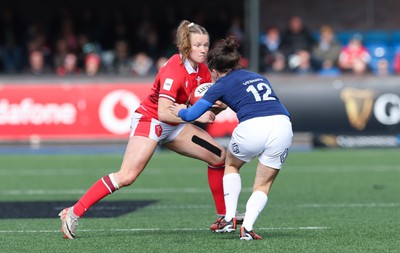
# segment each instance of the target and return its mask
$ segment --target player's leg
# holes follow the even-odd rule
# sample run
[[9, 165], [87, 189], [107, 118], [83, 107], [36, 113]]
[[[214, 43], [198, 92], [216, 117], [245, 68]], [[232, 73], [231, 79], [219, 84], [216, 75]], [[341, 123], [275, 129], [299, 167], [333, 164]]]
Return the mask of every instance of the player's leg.
[[106, 196], [121, 188], [132, 184], [140, 174], [153, 154], [157, 146], [157, 142], [148, 138], [140, 136], [134, 136], [129, 139], [121, 166], [119, 171], [115, 173], [112, 173], [103, 177], [94, 184], [79, 200], [74, 206], [74, 213], [80, 217], [94, 204]]
[[245, 162], [237, 158], [232, 154], [230, 150], [228, 150], [227, 153], [226, 161], [225, 174], [223, 178], [223, 183], [226, 207], [226, 214], [225, 219], [230, 220], [235, 217], [237, 209], [237, 204], [242, 187], [240, 174], [239, 173], [240, 168], [245, 164]]
[[157, 142], [148, 138], [140, 136], [134, 136], [129, 139], [122, 164], [120, 169], [117, 173], [112, 173], [103, 177], [93, 184], [79, 200], [72, 207], [66, 208], [60, 212], [59, 216], [62, 221], [62, 230], [66, 238], [71, 239], [75, 239], [75, 230], [78, 224], [78, 218], [82, 217], [86, 211], [96, 203], [108, 195], [111, 194], [120, 188], [127, 186], [133, 183], [143, 170], [157, 147]]
[[225, 169], [225, 173], [223, 179], [224, 198], [226, 206], [226, 215], [210, 228], [214, 232], [231, 232], [236, 230], [237, 221], [236, 220], [236, 215], [238, 199], [241, 191], [241, 180], [240, 176], [239, 171], [245, 162], [236, 158], [228, 149], [226, 158]]
[[291, 144], [293, 135], [290, 121], [286, 116], [278, 115], [256, 119], [254, 123], [253, 127], [260, 126], [271, 126], [264, 130], [258, 129], [258, 133], [264, 133], [265, 138], [263, 150], [259, 154], [255, 181], [253, 187], [253, 192], [246, 204], [246, 215], [241, 230], [240, 239], [248, 240], [259, 239], [262, 238], [253, 232], [253, 226], [259, 215], [267, 203], [269, 193], [273, 183], [284, 163], [288, 154], [288, 150]]
[[131, 136], [127, 145], [121, 166], [118, 172], [107, 175], [103, 177], [93, 184], [77, 202], [76, 204], [61, 211], [59, 215], [62, 222], [62, 230], [65, 238], [74, 239], [76, 234], [74, 232], [78, 224], [78, 218], [84, 215], [85, 212], [92, 206], [100, 200], [122, 187], [127, 186], [133, 183], [143, 170], [153, 154], [157, 147], [159, 140], [154, 137], [155, 122], [150, 119], [143, 118], [141, 114], [134, 114], [131, 125]]
[[225, 205], [223, 193], [223, 187], [222, 180], [224, 172], [225, 154], [225, 148], [217, 142], [204, 130], [192, 124], [185, 124], [179, 132], [170, 141], [165, 144], [167, 148], [185, 156], [190, 157], [204, 161], [208, 164], [208, 178], [209, 186], [211, 190], [216, 208], [217, 214], [221, 215], [225, 215]]
[[253, 187], [253, 192], [247, 202], [246, 207], [246, 212], [240, 235], [240, 239], [245, 240], [258, 240], [262, 238], [253, 232], [253, 227], [255, 222], [267, 203], [268, 199], [268, 195], [272, 185], [277, 176], [279, 172], [279, 169], [276, 169], [266, 166], [259, 162], [257, 168], [255, 180]]

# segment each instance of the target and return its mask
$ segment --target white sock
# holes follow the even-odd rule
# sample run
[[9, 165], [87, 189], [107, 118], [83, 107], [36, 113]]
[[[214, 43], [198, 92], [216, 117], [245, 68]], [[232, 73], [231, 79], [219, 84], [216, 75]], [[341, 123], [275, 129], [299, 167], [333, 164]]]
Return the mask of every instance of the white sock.
[[240, 174], [236, 173], [229, 173], [231, 174], [226, 174], [223, 178], [224, 198], [226, 207], [226, 211], [225, 220], [229, 221], [230, 220], [234, 217], [235, 217], [237, 206], [238, 199], [241, 191], [241, 179]]
[[120, 188], [116, 180], [115, 181], [114, 173], [110, 173], [112, 174], [109, 174], [109, 177], [112, 183], [116, 190], [118, 190]]
[[264, 192], [260, 191], [254, 191], [248, 200], [246, 206], [246, 211], [244, 220], [242, 226], [246, 228], [249, 231], [253, 230], [253, 226], [259, 215], [262, 211], [266, 204], [268, 200], [268, 197]]
[[74, 206], [71, 206], [68, 211], [68, 215], [73, 218], [76, 219], [81, 218], [78, 216], [73, 212]]

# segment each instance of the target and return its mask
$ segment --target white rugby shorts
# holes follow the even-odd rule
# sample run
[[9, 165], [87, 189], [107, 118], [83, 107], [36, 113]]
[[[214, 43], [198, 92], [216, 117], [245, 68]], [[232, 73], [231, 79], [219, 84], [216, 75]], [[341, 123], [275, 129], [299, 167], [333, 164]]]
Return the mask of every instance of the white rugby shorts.
[[147, 137], [160, 143], [161, 144], [167, 143], [167, 142], [171, 141], [178, 136], [186, 124], [170, 125], [153, 118], [146, 117], [139, 113], [135, 112], [132, 117], [131, 121], [130, 132], [130, 137], [135, 136], [142, 136]]
[[258, 159], [263, 165], [277, 169], [281, 169], [286, 158], [292, 142], [293, 133], [292, 130], [292, 125], [289, 118], [284, 115], [274, 115], [272, 116], [258, 117], [241, 122], [234, 130], [228, 147], [231, 153], [239, 159], [243, 161], [248, 162], [258, 156]]

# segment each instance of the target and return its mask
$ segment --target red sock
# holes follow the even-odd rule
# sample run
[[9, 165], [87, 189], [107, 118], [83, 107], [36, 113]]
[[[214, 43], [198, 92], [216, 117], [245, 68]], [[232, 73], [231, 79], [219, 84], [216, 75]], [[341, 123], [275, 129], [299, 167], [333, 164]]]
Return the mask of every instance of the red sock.
[[218, 215], [225, 215], [226, 210], [224, 198], [223, 183], [224, 170], [225, 166], [224, 164], [219, 164], [221, 165], [212, 165], [214, 166], [209, 165], [208, 168], [208, 178], [209, 186], [211, 190], [213, 196], [216, 209]]
[[118, 189], [113, 183], [111, 179], [112, 174], [105, 176], [99, 180], [94, 184], [92, 186], [79, 200], [74, 206], [73, 210], [76, 215], [80, 217], [93, 205], [106, 196], [112, 193]]

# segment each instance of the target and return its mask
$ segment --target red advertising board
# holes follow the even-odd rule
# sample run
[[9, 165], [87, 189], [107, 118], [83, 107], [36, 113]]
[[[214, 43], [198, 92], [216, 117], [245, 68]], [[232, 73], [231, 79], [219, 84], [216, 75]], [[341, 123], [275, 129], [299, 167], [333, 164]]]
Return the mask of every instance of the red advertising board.
[[130, 116], [150, 87], [148, 84], [76, 84], [64, 85], [60, 84], [30, 85], [13, 85], [0, 87], [0, 140], [23, 140], [35, 138], [44, 139], [91, 139], [120, 138], [129, 134]]
[[[41, 140], [98, 140], [126, 138], [129, 134], [130, 128], [130, 119], [132, 114], [141, 101], [148, 93], [151, 87], [150, 83], [120, 84], [113, 83], [103, 84], [31, 84], [27, 85], [21, 84], [4, 85], [0, 86], [0, 141], [7, 141], [19, 140], [20, 141], [36, 139]], [[237, 122], [235, 114], [231, 111], [227, 111], [218, 116], [217, 121], [209, 127], [210, 133], [216, 137], [223, 136], [230, 134]]]

